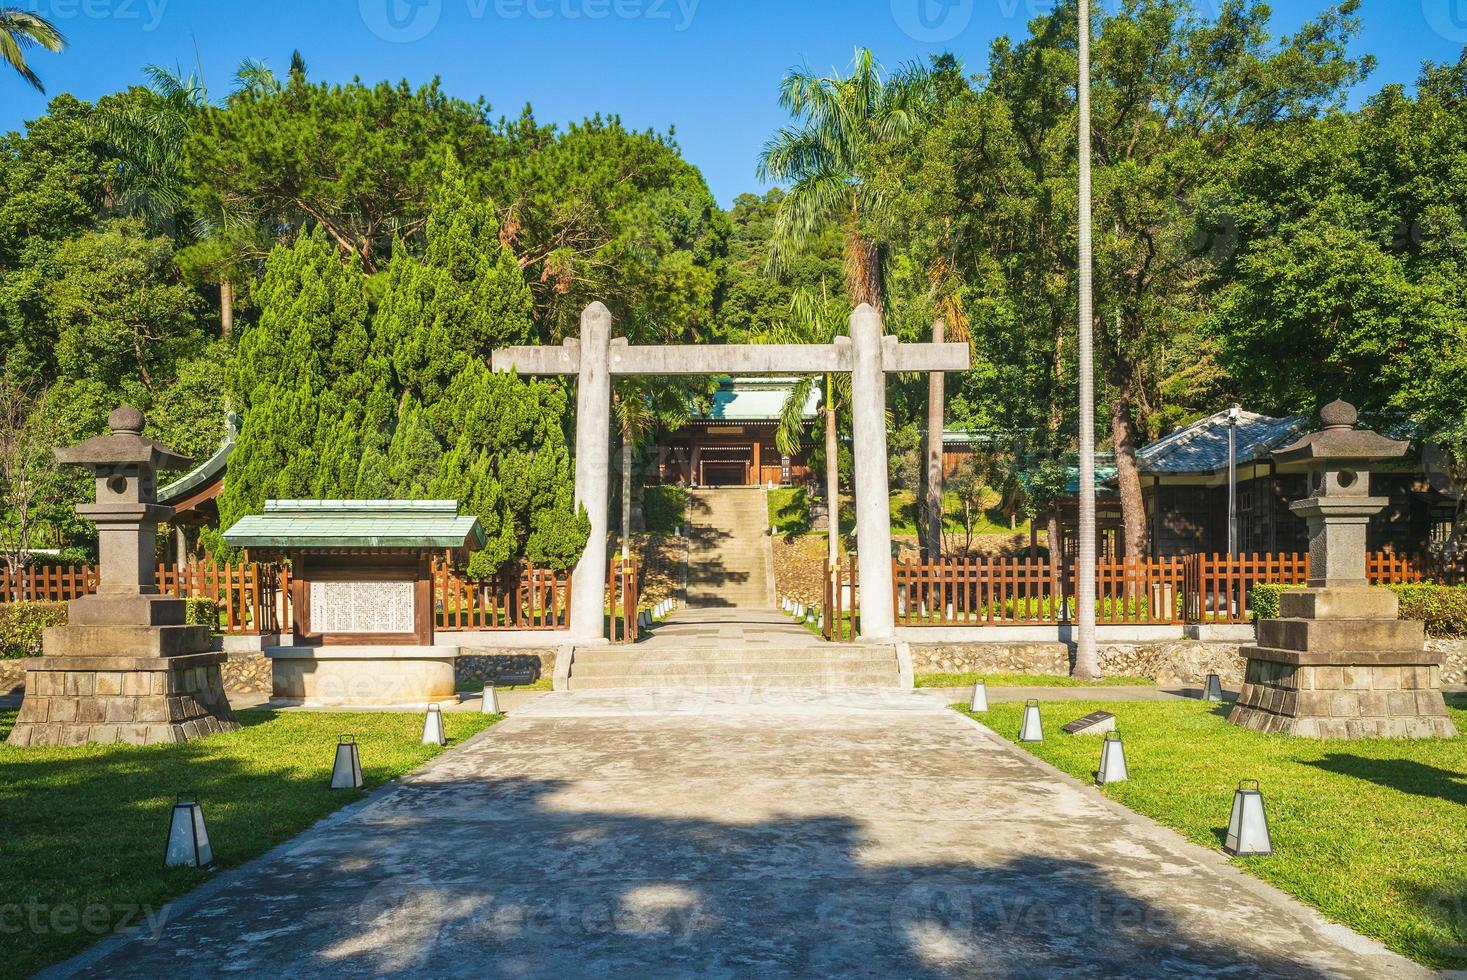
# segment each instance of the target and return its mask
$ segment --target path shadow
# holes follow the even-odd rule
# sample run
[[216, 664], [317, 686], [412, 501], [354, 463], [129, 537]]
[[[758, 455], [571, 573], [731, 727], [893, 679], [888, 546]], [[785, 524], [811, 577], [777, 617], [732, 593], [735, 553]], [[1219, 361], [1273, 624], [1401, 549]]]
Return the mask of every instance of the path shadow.
[[618, 799], [593, 812], [568, 806], [573, 781], [505, 776], [417, 782], [350, 820], [312, 833], [284, 860], [235, 882], [149, 941], [135, 941], [90, 968], [98, 975], [147, 976], [178, 970], [178, 950], [188, 948], [187, 973], [204, 977], [227, 969], [246, 974], [477, 976], [751, 976], [1034, 977], [1076, 972], [1104, 976], [1259, 976], [1312, 978], [1326, 975], [1294, 961], [1288, 950], [1268, 951], [1132, 893], [1123, 876], [1097, 864], [1036, 853], [992, 863], [876, 859], [865, 823], [845, 815], [817, 815], [742, 822], [647, 816]]
[[1335, 773], [1367, 781], [1408, 794], [1439, 799], [1461, 805], [1467, 804], [1467, 774], [1434, 766], [1408, 759], [1376, 759], [1344, 753], [1331, 753], [1319, 760], [1309, 761], [1304, 764]]

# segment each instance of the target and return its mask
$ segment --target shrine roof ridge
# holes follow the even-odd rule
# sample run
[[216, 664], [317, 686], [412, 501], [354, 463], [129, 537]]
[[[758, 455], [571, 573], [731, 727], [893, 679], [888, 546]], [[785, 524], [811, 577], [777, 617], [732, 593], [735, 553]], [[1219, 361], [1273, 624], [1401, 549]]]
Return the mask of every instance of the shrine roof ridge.
[[488, 540], [476, 516], [459, 514], [456, 500], [330, 500], [267, 500], [263, 513], [243, 517], [224, 533], [224, 540], [232, 546], [244, 548], [397, 548], [477, 550], [485, 545]]

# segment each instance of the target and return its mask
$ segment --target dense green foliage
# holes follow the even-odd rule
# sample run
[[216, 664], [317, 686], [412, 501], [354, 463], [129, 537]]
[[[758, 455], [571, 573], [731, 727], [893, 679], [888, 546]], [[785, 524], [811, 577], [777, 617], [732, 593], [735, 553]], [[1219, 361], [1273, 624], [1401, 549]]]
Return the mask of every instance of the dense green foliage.
[[[1404, 583], [1388, 586], [1399, 597], [1399, 618], [1424, 622], [1428, 637], [1467, 637], [1467, 586], [1450, 586], [1431, 583]], [[1277, 618], [1280, 614], [1280, 598], [1283, 592], [1302, 587], [1269, 583], [1257, 583], [1249, 590], [1249, 606], [1256, 619]]]
[[41, 655], [42, 632], [46, 627], [64, 625], [67, 621], [67, 608], [64, 603], [24, 601], [0, 604], [0, 659], [32, 657]]
[[642, 501], [644, 529], [649, 533], [670, 535], [686, 524], [687, 488], [676, 485], [663, 485], [644, 488]]

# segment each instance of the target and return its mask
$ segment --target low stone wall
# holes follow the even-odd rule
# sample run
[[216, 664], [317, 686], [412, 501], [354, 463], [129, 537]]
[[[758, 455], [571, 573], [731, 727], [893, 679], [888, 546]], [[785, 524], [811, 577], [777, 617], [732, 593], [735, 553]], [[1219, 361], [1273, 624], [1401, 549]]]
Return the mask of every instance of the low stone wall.
[[272, 670], [270, 660], [260, 651], [247, 652], [229, 652], [227, 661], [220, 666], [225, 690], [231, 692], [240, 692], [270, 695], [272, 691]]
[[23, 693], [25, 673], [23, 665], [23, 659], [0, 659], [0, 695]]
[[470, 682], [481, 684], [506, 678], [533, 681], [543, 677], [553, 676], [557, 651], [553, 648], [526, 649], [522, 648], [470, 648], [464, 647], [456, 661], [456, 677], [460, 685]]
[[[1182, 640], [1158, 642], [1101, 643], [1098, 650], [1102, 674], [1150, 677], [1164, 686], [1200, 686], [1209, 673], [1218, 673], [1224, 685], [1241, 685], [1246, 664], [1236, 643]], [[1062, 642], [994, 642], [911, 644], [914, 673], [1003, 673], [1069, 675], [1073, 661], [1069, 646]]]
[[1425, 648], [1430, 651], [1444, 654], [1444, 659], [1440, 675], [1441, 683], [1447, 685], [1458, 685], [1467, 684], [1467, 638], [1428, 638], [1425, 643]]

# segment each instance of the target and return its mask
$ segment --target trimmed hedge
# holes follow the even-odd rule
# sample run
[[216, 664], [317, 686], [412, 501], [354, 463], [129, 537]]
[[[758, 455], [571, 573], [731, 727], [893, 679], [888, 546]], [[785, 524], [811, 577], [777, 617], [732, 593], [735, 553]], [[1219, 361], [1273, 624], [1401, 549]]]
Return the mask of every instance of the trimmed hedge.
[[1428, 636], [1443, 638], [1467, 637], [1467, 586], [1446, 586], [1423, 583], [1394, 585], [1390, 587], [1400, 599], [1400, 616], [1404, 619], [1424, 621]]
[[[1410, 583], [1387, 586], [1400, 598], [1399, 616], [1403, 619], [1423, 621], [1429, 636], [1440, 638], [1467, 637], [1467, 586], [1446, 586], [1428, 583]], [[1282, 592], [1303, 586], [1261, 583], [1254, 585], [1249, 594], [1249, 605], [1256, 620], [1278, 617]]]
[[12, 659], [37, 656], [41, 654], [42, 631], [49, 626], [65, 625], [67, 621], [67, 608], [64, 602], [50, 602], [23, 601], [0, 604], [0, 659]]
[[219, 617], [220, 611], [218, 603], [212, 598], [205, 596], [186, 597], [185, 622], [190, 625], [207, 625], [213, 630], [219, 629]]
[[644, 528], [650, 533], [670, 535], [684, 523], [687, 498], [687, 491], [684, 487], [676, 485], [656, 485], [642, 488], [642, 507]]

